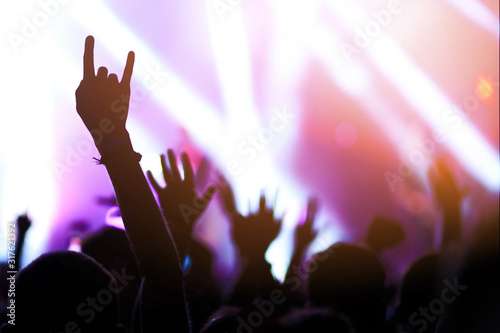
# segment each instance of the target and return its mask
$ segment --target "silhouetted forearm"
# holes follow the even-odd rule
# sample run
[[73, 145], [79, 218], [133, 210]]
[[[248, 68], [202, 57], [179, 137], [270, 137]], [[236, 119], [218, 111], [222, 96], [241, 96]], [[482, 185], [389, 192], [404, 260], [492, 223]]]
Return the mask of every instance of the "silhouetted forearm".
[[180, 328], [185, 327], [178, 332], [189, 332], [189, 322], [187, 314], [182, 281], [183, 277], [178, 255], [176, 248], [165, 222], [138, 162], [125, 155], [120, 155], [106, 161], [106, 167], [114, 187], [126, 231], [139, 264], [145, 285], [141, 299], [141, 318], [148, 318], [143, 324], [143, 333], [155, 327], [151, 321], [157, 316], [161, 314], [161, 321]]
[[21, 268], [21, 257], [23, 252], [23, 248], [24, 244], [25, 236], [24, 234], [20, 235], [16, 238], [16, 244], [15, 253], [16, 263], [15, 262], [16, 269], [15, 269], [18, 273]]
[[22, 215], [17, 218], [16, 225], [18, 226], [16, 227], [17, 231], [16, 244], [15, 252], [16, 264], [16, 271], [19, 272], [22, 262], [21, 263], [24, 247], [25, 237], [28, 230], [31, 224], [31, 222], [27, 216], [28, 215]]
[[262, 258], [250, 258], [245, 267], [233, 291], [230, 303], [238, 305], [243, 305], [252, 303], [256, 296], [268, 297], [273, 289], [279, 288], [279, 283], [274, 278], [271, 271], [271, 266], [265, 259], [263, 255]]
[[305, 251], [306, 247], [299, 246], [294, 248], [291, 260], [286, 273], [284, 283], [288, 287], [284, 289], [289, 300], [299, 304], [302, 304], [306, 299], [303, 293], [304, 287], [300, 288], [300, 286], [306, 285], [306, 281], [301, 274], [297, 274], [297, 270], [300, 270], [303, 265]]

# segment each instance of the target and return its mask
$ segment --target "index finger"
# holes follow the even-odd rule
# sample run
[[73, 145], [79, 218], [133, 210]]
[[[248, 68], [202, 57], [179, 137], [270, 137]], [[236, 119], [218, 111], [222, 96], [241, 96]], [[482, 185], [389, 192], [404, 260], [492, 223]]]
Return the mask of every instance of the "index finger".
[[308, 200], [307, 209], [307, 217], [305, 217], [309, 220], [313, 220], [316, 213], [317, 207], [317, 199], [315, 198], [311, 198]]
[[84, 60], [84, 79], [86, 78], [90, 78], [95, 76], [94, 63], [94, 40], [93, 36], [88, 36], [85, 41]]
[[259, 208], [261, 212], [265, 211], [266, 209], [266, 198], [263, 190], [261, 193], [261, 194], [259, 202]]
[[126, 63], [123, 74], [121, 83], [127, 85], [127, 87], [130, 83], [135, 59], [135, 54], [133, 51], [129, 51]]

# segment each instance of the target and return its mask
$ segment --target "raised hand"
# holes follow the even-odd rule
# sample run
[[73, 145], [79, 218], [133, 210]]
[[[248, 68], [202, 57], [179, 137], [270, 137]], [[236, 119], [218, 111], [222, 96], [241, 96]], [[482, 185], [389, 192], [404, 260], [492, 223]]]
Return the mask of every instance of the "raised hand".
[[17, 258], [16, 264], [17, 268], [17, 272], [20, 269], [21, 265], [22, 254], [24, 249], [24, 243], [26, 234], [32, 223], [30, 219], [27, 214], [19, 215], [16, 221], [17, 229], [16, 243], [15, 254], [15, 258]]
[[76, 108], [78, 113], [85, 125], [92, 135], [97, 147], [102, 154], [109, 150], [113, 150], [121, 148], [115, 141], [119, 138], [128, 138], [128, 134], [125, 128], [125, 123], [127, 118], [130, 95], [130, 84], [135, 56], [133, 51], [129, 52], [121, 82], [119, 82], [116, 74], [108, 74], [107, 67], [99, 67], [96, 76], [94, 66], [94, 38], [91, 36], [87, 36], [85, 43], [83, 75], [83, 79], [76, 91]]
[[455, 180], [451, 172], [444, 162], [443, 160], [437, 160], [429, 171], [429, 178], [432, 185], [435, 198], [438, 203], [443, 210], [454, 209], [458, 207], [463, 197], [467, 192], [467, 190], [459, 190]]
[[266, 251], [271, 243], [277, 236], [281, 227], [281, 220], [274, 219], [274, 209], [268, 209], [266, 206], [266, 197], [262, 194], [260, 198], [259, 208], [257, 212], [244, 216], [237, 212], [235, 207], [233, 192], [229, 184], [221, 188], [221, 194], [226, 212], [229, 214], [232, 224], [232, 235], [234, 243], [238, 247], [241, 258], [240, 265], [243, 270], [230, 298], [229, 304], [242, 305], [251, 303], [255, 297], [265, 297], [278, 288], [279, 284], [274, 278], [271, 272], [271, 265], [266, 261], [265, 256]]
[[20, 235], [22, 234], [23, 235], [27, 232], [30, 227], [32, 223], [30, 219], [27, 215], [28, 214], [24, 214], [17, 217], [17, 230]]
[[292, 283], [297, 286], [297, 287], [290, 288], [286, 291], [288, 299], [299, 304], [306, 300], [304, 286], [300, 289], [298, 286], [302, 285], [303, 286], [308, 285], [305, 282], [305, 276], [296, 273], [302, 268], [305, 267], [305, 261], [303, 260], [305, 252], [308, 246], [316, 237], [317, 233], [313, 228], [314, 221], [318, 207], [317, 199], [313, 198], [308, 199], [306, 217], [303, 223], [297, 226], [295, 230], [295, 244], [289, 266], [286, 275], [285, 284]]
[[167, 186], [163, 189], [155, 179], [150, 170], [147, 173], [148, 178], [158, 196], [164, 216], [179, 248], [184, 247], [181, 242], [187, 242], [191, 237], [195, 222], [204, 211], [216, 190], [216, 186], [210, 186], [200, 198], [197, 194], [195, 187], [195, 176], [188, 156], [185, 152], [181, 155], [184, 174], [184, 180], [182, 178], [176, 162], [176, 158], [173, 150], [168, 150], [168, 156], [169, 166], [167, 165], [165, 155], [161, 155], [161, 163], [165, 182]]
[[467, 190], [460, 190], [457, 185], [455, 180], [451, 172], [446, 165], [443, 160], [437, 160], [434, 165], [429, 171], [429, 176], [433, 189], [435, 198], [444, 214], [443, 225], [442, 240], [441, 245], [444, 247], [460, 240], [461, 238], [461, 223], [460, 204], [463, 197], [467, 192]]
[[297, 251], [302, 251], [313, 241], [317, 234], [317, 232], [313, 230], [313, 226], [318, 204], [316, 199], [311, 198], [308, 202], [306, 217], [305, 221], [300, 225], [297, 226], [295, 230], [295, 247]]
[[277, 236], [281, 227], [281, 219], [274, 219], [274, 209], [268, 209], [266, 206], [266, 197], [262, 194], [260, 198], [259, 209], [256, 213], [245, 216], [238, 213], [233, 216], [232, 221], [232, 233], [234, 242], [238, 246], [241, 255], [257, 258], [263, 258], [267, 249], [271, 243]]

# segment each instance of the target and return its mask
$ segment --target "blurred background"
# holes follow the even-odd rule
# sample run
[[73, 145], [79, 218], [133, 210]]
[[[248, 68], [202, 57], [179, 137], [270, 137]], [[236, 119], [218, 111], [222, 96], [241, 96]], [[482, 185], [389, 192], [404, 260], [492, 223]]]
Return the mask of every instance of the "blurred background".
[[[6, 260], [6, 225], [26, 211], [34, 223], [27, 236], [22, 266], [48, 250], [68, 248], [74, 236], [82, 237], [108, 224], [120, 224], [115, 208], [103, 201], [114, 194], [104, 166], [98, 166], [91, 157], [100, 157], [75, 109], [74, 93], [82, 77], [84, 37], [95, 36], [95, 67], [104, 66], [121, 77], [128, 50], [136, 53], [128, 127], [135, 150], [143, 154], [142, 167], [161, 178], [160, 154], [171, 148], [188, 153], [195, 168], [202, 166], [197, 182], [201, 192], [223, 174], [233, 186], [241, 213], [256, 210], [262, 189], [279, 216], [285, 216], [282, 232], [266, 254], [276, 277], [282, 280], [290, 257], [293, 227], [303, 219], [307, 197], [317, 197], [321, 208], [314, 227], [321, 232], [309, 252], [321, 250], [337, 240], [363, 241], [369, 224], [377, 214], [400, 221], [408, 236], [406, 242], [390, 253], [404, 268], [413, 258], [432, 250], [440, 229], [441, 215], [432, 197], [427, 174], [435, 157], [445, 158], [460, 187], [469, 189], [462, 208], [465, 233], [497, 202], [500, 183], [499, 146], [499, 2], [492, 0], [386, 0], [382, 1], [288, 0], [124, 1], [43, 0], [37, 1], [3, 1], [0, 16], [2, 33], [0, 53], [0, 213], [1, 221], [0, 260]], [[216, 196], [195, 228], [196, 236], [218, 254], [217, 271], [221, 275], [231, 272], [235, 259], [228, 221]]]

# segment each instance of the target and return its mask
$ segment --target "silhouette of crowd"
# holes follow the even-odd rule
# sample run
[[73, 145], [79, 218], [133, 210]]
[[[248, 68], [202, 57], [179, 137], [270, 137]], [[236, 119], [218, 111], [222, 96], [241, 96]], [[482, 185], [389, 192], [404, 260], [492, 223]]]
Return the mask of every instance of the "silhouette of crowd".
[[[83, 79], [76, 91], [76, 110], [91, 134], [101, 131], [93, 137], [101, 158], [97, 161], [106, 168], [113, 186], [125, 230], [107, 227], [85, 238], [80, 252], [60, 251], [45, 253], [19, 271], [16, 277], [16, 326], [8, 324], [8, 310], [4, 309], [0, 332], [176, 332], [180, 333], [195, 332], [211, 333], [306, 332], [372, 333], [385, 332], [500, 332], [500, 297], [498, 261], [498, 206], [493, 214], [486, 211], [469, 234], [464, 235], [460, 207], [465, 194], [458, 186], [446, 160], [437, 159], [428, 174], [434, 195], [443, 217], [440, 247], [412, 262], [398, 282], [389, 283], [386, 263], [381, 260], [381, 254], [413, 236], [406, 235], [400, 223], [384, 216], [375, 216], [367, 231], [364, 243], [337, 242], [310, 256], [305, 255], [318, 234], [313, 223], [322, 203], [312, 197], [308, 203], [306, 217], [296, 226], [292, 257], [283, 283], [274, 277], [264, 254], [280, 232], [282, 219], [277, 217], [265, 196], [261, 195], [258, 210], [247, 215], [238, 212], [232, 187], [226, 180], [209, 187], [201, 196], [195, 189], [195, 172], [186, 153], [180, 155], [183, 170], [179, 170], [173, 149], [160, 157], [166, 187], [161, 187], [150, 171], [145, 174], [140, 166], [141, 154], [135, 151], [125, 126], [128, 114], [128, 105], [123, 96], [129, 96], [135, 54], [129, 53], [121, 81], [104, 67], [94, 70], [94, 38], [90, 35], [85, 42]], [[207, 245], [193, 237], [193, 227], [216, 193], [222, 200], [224, 211], [231, 222], [231, 237], [238, 251], [239, 273], [229, 296], [222, 292], [213, 272], [214, 254]], [[17, 250], [21, 252], [24, 236], [31, 226], [28, 216], [20, 216], [17, 221]], [[1, 284], [6, 284], [7, 267], [3, 264]], [[6, 305], [5, 294], [1, 304]]]

